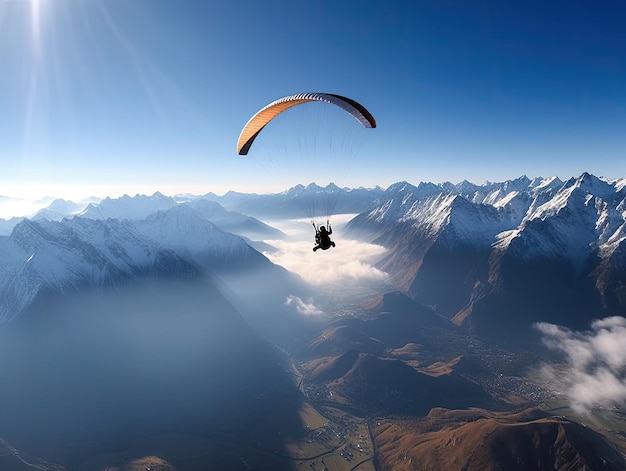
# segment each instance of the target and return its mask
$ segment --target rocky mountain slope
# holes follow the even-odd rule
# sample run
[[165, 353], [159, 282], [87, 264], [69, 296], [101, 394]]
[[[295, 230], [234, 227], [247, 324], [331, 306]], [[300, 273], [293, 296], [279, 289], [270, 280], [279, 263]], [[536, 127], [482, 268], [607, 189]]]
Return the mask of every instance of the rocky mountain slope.
[[379, 452], [378, 461], [380, 470], [408, 470], [417, 469], [449, 471], [467, 469], [494, 470], [500, 469], [525, 471], [587, 469], [620, 470], [626, 466], [626, 460], [616, 447], [603, 436], [589, 428], [561, 417], [554, 417], [537, 410], [531, 410], [516, 414], [497, 414], [481, 410], [457, 411], [434, 409], [424, 421], [383, 421], [374, 430]]
[[534, 321], [545, 320], [573, 326], [585, 325], [591, 318], [626, 313], [626, 260], [623, 255], [626, 247], [626, 180], [609, 181], [586, 173], [563, 183], [556, 178], [531, 180], [525, 177], [512, 181], [477, 186], [466, 182], [456, 185], [421, 184], [416, 187], [406, 183], [392, 184], [379, 199], [375, 208], [354, 218], [349, 225], [350, 232], [383, 245], [390, 250], [378, 266], [392, 275], [397, 283], [417, 301], [428, 306], [456, 323], [487, 333], [529, 325]]

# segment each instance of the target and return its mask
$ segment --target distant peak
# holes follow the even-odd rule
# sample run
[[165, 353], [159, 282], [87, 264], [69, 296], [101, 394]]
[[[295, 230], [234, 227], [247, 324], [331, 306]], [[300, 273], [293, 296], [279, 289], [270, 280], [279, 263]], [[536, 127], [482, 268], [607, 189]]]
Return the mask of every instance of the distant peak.
[[513, 183], [518, 183], [522, 184], [527, 185], [531, 183], [531, 179], [525, 175], [523, 175], [519, 177], [509, 181]]
[[388, 187], [386, 191], [390, 193], [395, 193], [407, 191], [415, 191], [417, 188], [411, 184], [405, 181], [401, 181], [393, 184]]
[[549, 178], [538, 177], [534, 178], [530, 184], [529, 188], [537, 190], [552, 189], [557, 189], [563, 185], [563, 181], [561, 181], [557, 176], [547, 177]]
[[597, 196], [602, 197], [608, 193], [612, 193], [614, 191], [614, 187], [607, 181], [605, 179], [599, 178], [594, 175], [587, 172], [585, 172], [577, 178], [573, 179], [570, 186], [574, 186], [587, 193]]
[[304, 189], [305, 187], [305, 186], [301, 184], [298, 184], [294, 186], [289, 188], [287, 191], [288, 192], [296, 191], [300, 191]]

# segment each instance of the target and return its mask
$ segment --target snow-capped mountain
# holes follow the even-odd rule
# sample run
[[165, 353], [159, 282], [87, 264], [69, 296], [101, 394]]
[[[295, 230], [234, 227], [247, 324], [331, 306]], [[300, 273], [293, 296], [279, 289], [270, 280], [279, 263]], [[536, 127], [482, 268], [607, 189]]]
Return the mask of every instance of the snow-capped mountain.
[[[620, 239], [620, 227], [624, 222], [624, 193], [616, 190], [615, 185], [588, 174], [584, 174], [577, 179], [572, 179], [562, 185], [553, 197], [544, 201], [535, 199], [527, 211], [520, 225], [501, 237], [495, 245], [496, 250], [517, 251], [517, 256], [528, 258], [550, 256], [554, 258], [562, 257], [572, 262], [575, 267], [580, 267], [591, 251], [598, 248], [610, 240]], [[532, 239], [534, 243], [524, 243]]]
[[388, 254], [379, 266], [390, 273], [411, 296], [459, 323], [475, 326], [495, 325], [515, 319], [529, 322], [533, 320], [557, 320], [573, 325], [600, 315], [626, 314], [626, 259], [622, 256], [626, 250], [626, 192], [623, 180], [612, 181], [585, 173], [564, 183], [556, 178], [530, 180], [526, 177], [507, 182], [476, 185], [469, 183], [413, 186], [403, 182], [390, 186], [379, 199], [375, 208], [352, 219], [349, 229], [389, 248]]
[[[347, 229], [389, 249], [379, 264], [408, 295], [458, 324], [477, 328], [517, 320], [527, 324], [536, 319], [575, 324], [601, 315], [626, 314], [626, 179], [612, 181], [585, 173], [565, 182], [555, 178], [520, 178], [504, 182], [476, 185], [466, 181], [459, 183], [395, 183], [388, 188], [341, 190], [341, 200], [367, 208], [351, 221]], [[10, 319], [42, 289], [65, 290], [85, 283], [98, 286], [170, 270], [227, 272], [270, 263], [240, 238], [223, 231], [256, 233], [261, 237], [276, 237], [276, 231], [255, 219], [227, 209], [212, 200], [213, 196], [171, 198], [159, 194], [110, 199], [88, 206], [82, 214], [56, 222], [43, 219], [18, 221], [10, 236], [0, 237], [0, 299], [3, 303], [1, 319]], [[307, 187], [297, 186], [281, 194], [263, 195], [228, 194], [214, 199], [235, 206], [280, 214], [295, 204], [301, 217], [301, 207], [292, 201], [304, 192], [339, 192], [334, 185], [324, 188], [312, 184]]]
[[[18, 208], [12, 210], [20, 216], [14, 216], [8, 219], [0, 218], [0, 236], [5, 235], [9, 235], [15, 226], [27, 217], [33, 220], [42, 220], [59, 221], [66, 217], [73, 217], [86, 209], [89, 204], [98, 204], [99, 198], [91, 197], [78, 203], [62, 199], [57, 199], [45, 198], [41, 200], [26, 203], [22, 200], [4, 197], [0, 197], [0, 210], [5, 203], [10, 209], [17, 201]], [[40, 209], [34, 209], [35, 206]]]
[[235, 234], [250, 237], [266, 238], [277, 237], [281, 235], [280, 231], [265, 224], [257, 219], [232, 211], [228, 211], [215, 201], [191, 196], [169, 197], [157, 192], [152, 195], [137, 195], [133, 197], [126, 195], [119, 198], [107, 198], [98, 203], [90, 205], [78, 216], [93, 219], [102, 219], [114, 218], [119, 219], [142, 220], [158, 212], [181, 206], [188, 206], [196, 210], [198, 214], [223, 230]]
[[218, 226], [207, 220], [201, 212], [186, 205], [178, 205], [167, 210], [159, 211], [140, 221], [135, 221], [134, 226], [139, 234], [177, 252], [186, 258], [201, 264], [208, 269], [220, 272], [253, 267], [257, 264], [268, 261], [262, 255], [250, 247], [242, 238], [223, 231]]
[[77, 203], [61, 199], [56, 199], [48, 206], [38, 211], [29, 219], [38, 220], [44, 219], [52, 221], [59, 221], [66, 217], [75, 215], [86, 209], [87, 204]]
[[222, 230], [236, 234], [258, 239], [277, 238], [281, 236], [282, 232], [266, 224], [255, 218], [233, 211], [229, 211], [216, 202], [203, 199], [196, 199], [188, 202], [187, 204], [198, 212], [207, 220], [218, 226]]
[[171, 208], [177, 204], [176, 200], [172, 197], [165, 196], [158, 191], [152, 195], [137, 195], [133, 197], [126, 195], [119, 198], [107, 198], [96, 204], [90, 204], [79, 216], [92, 219], [106, 219], [110, 218], [123, 219], [140, 220], [157, 211]]
[[100, 289], [150, 277], [175, 276], [179, 278], [194, 277], [206, 273], [229, 273], [240, 268], [273, 267], [271, 263], [237, 236], [224, 232], [203, 218], [199, 212], [182, 204], [156, 213], [141, 221], [121, 220], [111, 218], [104, 220], [76, 217], [58, 222], [45, 220], [35, 221], [26, 219], [18, 224], [9, 236], [0, 237], [0, 313], [0, 323], [8, 322], [15, 317], [43, 291], [75, 292], [84, 287]]
[[[0, 238], [0, 256], [3, 261], [0, 279], [0, 322], [4, 323], [10, 321], [32, 302], [39, 293], [48, 290], [60, 292], [75, 291], [84, 286], [105, 287], [157, 272], [172, 270], [192, 273], [195, 269], [172, 252], [167, 253], [152, 241], [142, 239], [130, 224], [111, 220], [106, 222], [78, 219], [59, 222], [25, 220], [17, 225], [10, 236]], [[169, 263], [163, 263], [169, 257]]]
[[[306, 186], [298, 185], [280, 193], [272, 194], [252, 194], [229, 192], [222, 197], [211, 193], [201, 196], [188, 195], [166, 196], [159, 192], [149, 195], [124, 196], [117, 198], [108, 197], [98, 202], [92, 202], [86, 205], [56, 199], [47, 207], [38, 211], [31, 219], [43, 219], [59, 221], [65, 217], [78, 216], [91, 219], [104, 220], [111, 218], [120, 219], [141, 220], [161, 210], [166, 210], [179, 205], [188, 205], [200, 212], [205, 219], [213, 223], [225, 231], [254, 239], [268, 239], [281, 237], [280, 231], [260, 221], [255, 217], [292, 218], [300, 218], [308, 216], [309, 211], [324, 213], [326, 205], [335, 207], [334, 213], [360, 213], [373, 207], [374, 202], [384, 191], [380, 188], [340, 188], [333, 184], [322, 187], [312, 183]], [[0, 235], [9, 235], [11, 231], [23, 218], [14, 218], [10, 220], [0, 219]]]
[[341, 188], [332, 183], [324, 187], [311, 183], [306, 186], [302, 185], [297, 185], [283, 192], [270, 194], [249, 194], [230, 191], [221, 196], [210, 193], [202, 198], [218, 202], [227, 209], [259, 217], [284, 218], [300, 218], [308, 216], [308, 212], [323, 214], [326, 205], [334, 207], [334, 214], [355, 214], [368, 210], [373, 207], [374, 201], [383, 193], [383, 189], [379, 187], [371, 188]]

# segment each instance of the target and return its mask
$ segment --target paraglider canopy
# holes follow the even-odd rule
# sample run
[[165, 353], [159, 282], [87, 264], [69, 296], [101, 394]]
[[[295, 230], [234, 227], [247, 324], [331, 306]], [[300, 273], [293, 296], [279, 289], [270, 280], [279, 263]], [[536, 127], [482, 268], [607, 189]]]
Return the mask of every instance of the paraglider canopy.
[[367, 109], [357, 102], [349, 98], [334, 94], [320, 93], [305, 93], [292, 95], [281, 98], [269, 104], [256, 113], [248, 122], [244, 127], [239, 137], [237, 148], [239, 155], [246, 155], [258, 135], [267, 124], [277, 116], [288, 109], [301, 104], [314, 101], [318, 101], [330, 103], [343, 109], [350, 114], [366, 128], [376, 128], [376, 123], [374, 117]]

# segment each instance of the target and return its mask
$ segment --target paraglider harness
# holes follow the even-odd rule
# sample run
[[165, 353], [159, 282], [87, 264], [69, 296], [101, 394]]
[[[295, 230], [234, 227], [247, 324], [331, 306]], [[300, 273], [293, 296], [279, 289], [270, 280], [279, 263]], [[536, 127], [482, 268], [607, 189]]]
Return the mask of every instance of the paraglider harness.
[[326, 250], [331, 247], [335, 247], [335, 243], [329, 237], [332, 233], [332, 228], [329, 221], [327, 219], [328, 232], [324, 226], [320, 226], [319, 230], [315, 223], [312, 224], [316, 232], [315, 237], [315, 246], [313, 249], [314, 252], [319, 249]]

